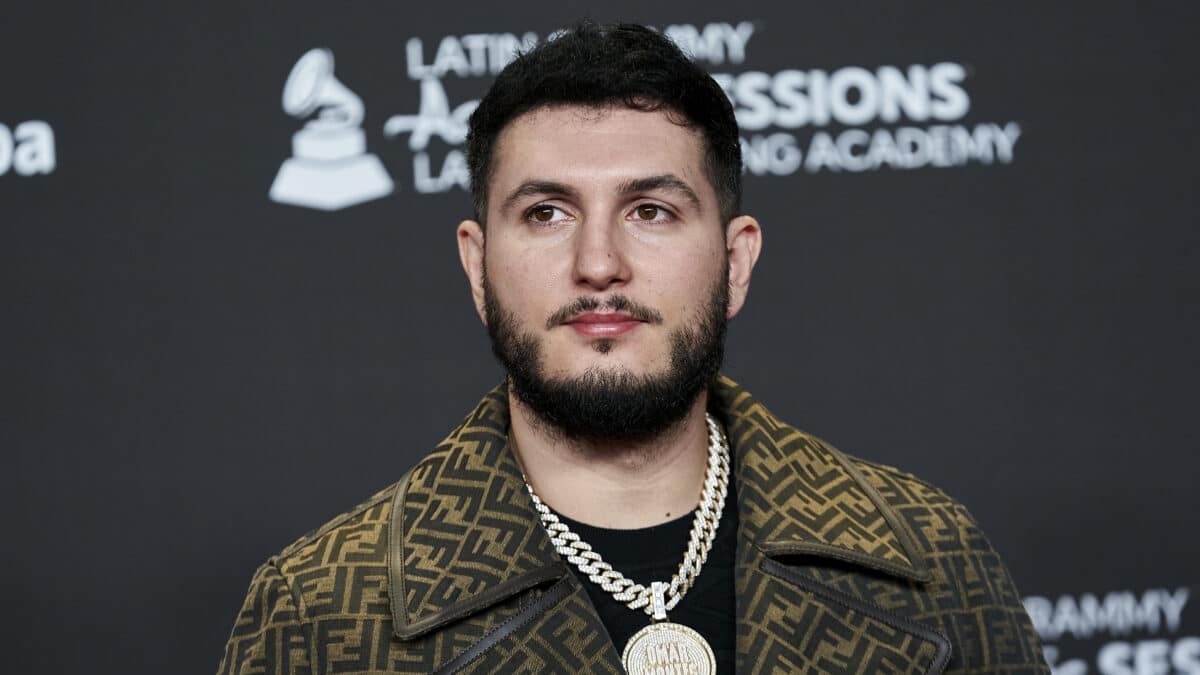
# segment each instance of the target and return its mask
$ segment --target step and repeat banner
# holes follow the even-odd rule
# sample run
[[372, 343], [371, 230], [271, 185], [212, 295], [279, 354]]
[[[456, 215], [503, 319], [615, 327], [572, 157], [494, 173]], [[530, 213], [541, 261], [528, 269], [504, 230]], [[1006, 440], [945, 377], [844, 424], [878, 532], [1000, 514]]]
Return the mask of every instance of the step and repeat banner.
[[858, 456], [915, 472], [965, 502], [1006, 559], [1057, 675], [1200, 673], [1200, 460], [1195, 421], [1200, 410], [1200, 272], [1196, 208], [1197, 12], [1187, 6], [1125, 3], [826, 5], [693, 2], [469, 6], [364, 0], [356, 3], [41, 5], [0, 9], [0, 234], [3, 238], [4, 464], [0, 482], [8, 533], [1, 562], [9, 672], [212, 672], [255, 566], [292, 540], [398, 478], [500, 379], [456, 256], [454, 226], [470, 214], [464, 144], [467, 120], [494, 77], [513, 56], [582, 16], [639, 21], [668, 34], [710, 72], [732, 100], [743, 136], [746, 211], [762, 222], [765, 244], [746, 310], [731, 324], [726, 371], [785, 419]]

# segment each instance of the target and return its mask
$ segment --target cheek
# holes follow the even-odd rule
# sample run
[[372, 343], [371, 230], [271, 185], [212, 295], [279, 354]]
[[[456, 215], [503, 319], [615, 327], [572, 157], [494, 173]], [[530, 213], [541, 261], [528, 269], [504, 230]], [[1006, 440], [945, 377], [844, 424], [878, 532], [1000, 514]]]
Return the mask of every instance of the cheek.
[[489, 281], [502, 301], [514, 311], [520, 307], [550, 309], [541, 315], [543, 319], [558, 305], [551, 306], [554, 298], [562, 299], [564, 284], [570, 285], [570, 262], [568, 252], [559, 247], [531, 245], [522, 241], [508, 241], [487, 249], [486, 262]]
[[648, 256], [643, 268], [642, 279], [649, 295], [646, 299], [665, 304], [660, 309], [669, 310], [666, 304], [682, 310], [688, 310], [699, 303], [707, 302], [713, 284], [720, 280], [724, 262], [724, 249], [716, 250], [709, 246], [697, 245], [657, 251], [653, 256]]
[[505, 310], [513, 315], [521, 324], [542, 323], [555, 308], [550, 306], [551, 290], [558, 275], [552, 274], [535, 274], [538, 268], [534, 265], [516, 263], [500, 264], [494, 261], [487, 267], [488, 281], [494, 295]]

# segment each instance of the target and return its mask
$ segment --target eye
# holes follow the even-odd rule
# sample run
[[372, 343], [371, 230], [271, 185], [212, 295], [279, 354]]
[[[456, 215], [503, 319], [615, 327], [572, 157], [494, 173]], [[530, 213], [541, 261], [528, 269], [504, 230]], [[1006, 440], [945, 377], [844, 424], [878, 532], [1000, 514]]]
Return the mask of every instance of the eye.
[[647, 222], [664, 222], [670, 219], [672, 214], [665, 208], [655, 204], [648, 203], [639, 205], [635, 208], [633, 214], [636, 220]]
[[561, 209], [547, 204], [538, 204], [526, 211], [525, 216], [526, 220], [535, 224], [552, 224], [565, 219], [566, 215]]

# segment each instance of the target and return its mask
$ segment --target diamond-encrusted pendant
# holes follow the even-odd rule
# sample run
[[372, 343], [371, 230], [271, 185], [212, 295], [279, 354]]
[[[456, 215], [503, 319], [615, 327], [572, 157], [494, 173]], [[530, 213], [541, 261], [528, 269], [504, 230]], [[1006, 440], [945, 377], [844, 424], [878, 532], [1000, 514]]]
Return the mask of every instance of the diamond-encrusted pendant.
[[686, 626], [670, 622], [659, 622], [648, 625], [633, 635], [625, 646], [622, 656], [622, 662], [629, 675], [648, 675], [658, 673], [684, 673], [698, 675], [714, 675], [716, 668], [715, 655], [708, 643], [698, 632]]

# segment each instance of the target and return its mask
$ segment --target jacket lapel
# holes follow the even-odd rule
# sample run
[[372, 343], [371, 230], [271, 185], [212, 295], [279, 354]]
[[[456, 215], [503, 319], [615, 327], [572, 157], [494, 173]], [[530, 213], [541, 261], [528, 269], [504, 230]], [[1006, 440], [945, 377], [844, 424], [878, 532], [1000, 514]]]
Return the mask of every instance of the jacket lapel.
[[501, 390], [494, 390], [429, 456], [412, 470], [394, 499], [391, 526], [389, 571], [395, 635], [409, 639], [502, 601], [532, 587], [563, 577], [568, 571], [555, 554], [526, 492], [522, 475], [507, 445], [507, 405]]
[[714, 390], [718, 410], [725, 415], [726, 429], [735, 452], [735, 475], [739, 491], [739, 515], [744, 533], [767, 555], [812, 555], [836, 559], [914, 581], [925, 582], [931, 578], [924, 559], [898, 517], [844, 456], [826, 444], [777, 420], [766, 408], [725, 377]]
[[394, 635], [425, 654], [430, 666], [440, 672], [494, 672], [496, 668], [542, 670], [549, 672], [620, 672], [619, 659], [585, 591], [556, 553], [526, 491], [524, 479], [507, 441], [508, 405], [504, 386], [495, 388], [440, 445], [405, 477], [393, 498], [388, 555], [391, 612]]
[[903, 522], [844, 455], [817, 439], [778, 421], [768, 410], [726, 377], [719, 380], [709, 407], [722, 417], [733, 449], [739, 513], [739, 557], [736, 570], [738, 672], [903, 673], [939, 673], [946, 667], [949, 657], [949, 641], [931, 629], [892, 613], [867, 598], [852, 595], [824, 584], [814, 569], [871, 575], [907, 587], [928, 582], [932, 577], [924, 558]]

